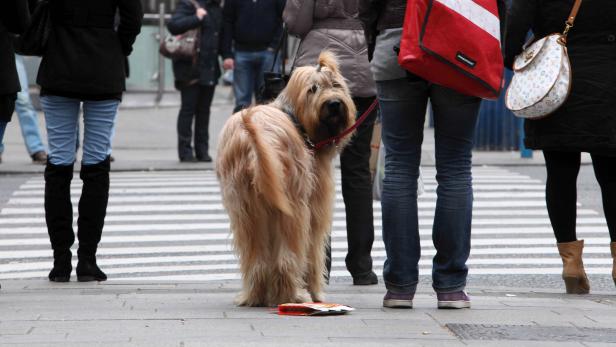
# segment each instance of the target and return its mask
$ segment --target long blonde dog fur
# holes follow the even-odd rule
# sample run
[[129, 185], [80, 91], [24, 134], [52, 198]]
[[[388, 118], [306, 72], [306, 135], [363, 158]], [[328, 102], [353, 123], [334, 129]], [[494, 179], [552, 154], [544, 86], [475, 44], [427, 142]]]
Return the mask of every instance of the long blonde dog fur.
[[352, 125], [356, 111], [347, 86], [339, 71], [335, 56], [328, 52], [322, 52], [316, 65], [296, 68], [287, 86], [273, 103], [253, 107], [234, 114], [224, 126], [219, 141], [216, 170], [221, 187], [223, 202], [230, 218], [234, 247], [239, 259], [243, 288], [236, 301], [237, 305], [256, 306], [274, 306], [281, 303], [306, 301], [304, 294], [307, 289], [313, 301], [323, 301], [326, 249], [333, 216], [335, 193], [332, 161], [337, 152], [348, 142], [350, 135], [333, 144], [314, 151], [309, 148], [302, 133], [288, 115], [294, 115], [304, 128], [308, 139], [315, 143], [335, 136]]

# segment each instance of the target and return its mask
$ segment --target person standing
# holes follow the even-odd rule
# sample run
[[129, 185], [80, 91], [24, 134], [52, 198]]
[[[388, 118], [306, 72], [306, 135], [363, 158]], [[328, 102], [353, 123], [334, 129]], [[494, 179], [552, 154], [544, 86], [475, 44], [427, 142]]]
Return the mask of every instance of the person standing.
[[[326, 49], [332, 51], [339, 60], [341, 72], [347, 81], [357, 110], [357, 117], [363, 114], [375, 100], [376, 88], [369, 66], [367, 50], [362, 24], [357, 17], [358, 11], [358, 0], [288, 0], [283, 13], [283, 18], [290, 34], [299, 36], [302, 40], [295, 61], [296, 66], [310, 65], [317, 61], [320, 52]], [[371, 252], [374, 239], [374, 230], [372, 200], [372, 179], [369, 166], [369, 160], [371, 151], [370, 143], [377, 113], [374, 109], [356, 131], [353, 137], [340, 156], [342, 180], [342, 191], [346, 213], [348, 251], [345, 261], [347, 269], [351, 274], [355, 285], [369, 285], [378, 283], [377, 275], [373, 272]], [[329, 254], [331, 262], [331, 248]]]
[[[198, 0], [199, 8], [195, 7], [193, 1], [183, 0], [177, 3], [177, 8], [168, 25], [168, 29], [172, 35], [178, 35], [195, 28], [200, 28], [200, 39], [198, 56], [194, 61], [190, 59], [174, 59], [173, 66], [176, 88], [181, 92], [181, 107], [179, 112], [177, 124], [178, 140], [178, 153], [180, 162], [190, 162], [195, 161], [212, 162], [209, 152], [209, 128], [210, 110], [216, 86], [221, 73], [218, 58], [221, 51], [222, 11], [219, 0]], [[194, 153], [191, 144], [193, 137], [193, 120], [194, 122]]]
[[47, 161], [47, 155], [46, 151], [39, 128], [38, 115], [32, 104], [29, 92], [28, 78], [24, 63], [23, 57], [16, 54], [15, 60], [22, 90], [18, 93], [15, 108], [19, 121], [23, 139], [28, 153], [35, 164], [45, 165]]
[[235, 96], [235, 107], [233, 113], [252, 105], [252, 100], [263, 84], [264, 72], [272, 68], [274, 62], [275, 50], [280, 40], [282, 33], [282, 15], [285, 5], [285, 0], [226, 0], [224, 6], [224, 27], [223, 48], [224, 56], [223, 66], [225, 70], [233, 69], [233, 89]]
[[[427, 104], [430, 100], [434, 114], [437, 198], [432, 237], [436, 252], [433, 261], [432, 273], [433, 289], [437, 292], [437, 308], [470, 308], [470, 299], [465, 291], [468, 269], [466, 263], [470, 253], [471, 226], [473, 202], [472, 177], [471, 172], [473, 139], [481, 99], [463, 94], [430, 82], [407, 72], [398, 65], [395, 47], [399, 47], [406, 8], [407, 0], [360, 0], [360, 17], [364, 23], [368, 42], [373, 50], [371, 68], [376, 82], [381, 114], [383, 141], [386, 153], [382, 197], [382, 226], [387, 258], [384, 265], [384, 279], [387, 291], [383, 299], [383, 307], [411, 308], [418, 281], [418, 264], [421, 254], [418, 223], [417, 184], [421, 155], [421, 148]], [[501, 12], [505, 9], [504, 2], [498, 1]]]
[[[108, 276], [97, 266], [96, 253], [102, 234], [109, 193], [110, 156], [117, 111], [125, 88], [126, 58], [131, 53], [133, 44], [140, 31], [143, 14], [140, 0], [106, 0], [88, 1], [54, 0], [49, 3], [52, 26], [52, 32], [41, 61], [37, 81], [41, 88], [41, 103], [45, 116], [49, 148], [49, 156], [45, 171], [45, 217], [54, 257], [53, 267], [48, 276], [50, 281], [63, 282], [69, 281], [72, 269], [70, 249], [75, 239], [72, 226], [73, 216], [70, 189], [75, 159], [76, 133], [80, 107], [83, 107], [84, 136], [80, 176], [83, 184], [78, 206], [79, 216], [77, 221], [79, 245], [76, 273], [78, 281], [104, 281]], [[121, 18], [118, 30], [114, 31], [114, 17], [118, 10]]]
[[0, 2], [0, 105], [0, 163], [3, 146], [3, 139], [5, 130], [7, 125], [11, 120], [15, 107], [15, 102], [17, 97], [17, 93], [21, 90], [20, 83], [15, 63], [14, 50], [11, 36], [15, 34], [22, 34], [26, 29], [30, 20], [30, 7], [35, 2], [24, 0], [8, 0]]
[[[546, 205], [557, 243], [557, 247], [563, 263], [563, 277], [567, 293], [581, 294], [589, 292], [590, 286], [584, 268], [582, 258], [584, 240], [577, 240], [576, 229], [577, 177], [579, 172], [582, 152], [590, 153], [596, 178], [601, 189], [604, 211], [611, 241], [610, 247], [613, 260], [612, 276], [616, 285], [616, 71], [614, 67], [616, 53], [616, 1], [582, 1], [574, 26], [569, 32], [567, 44], [572, 74], [572, 87], [569, 97], [559, 109], [544, 119], [525, 121], [525, 143], [528, 148], [543, 150], [547, 172], [546, 189]], [[517, 0], [512, 3], [508, 17], [505, 64], [511, 69], [516, 55], [520, 54], [529, 28], [538, 39], [554, 32], [562, 32], [569, 14], [574, 6], [574, 0]]]

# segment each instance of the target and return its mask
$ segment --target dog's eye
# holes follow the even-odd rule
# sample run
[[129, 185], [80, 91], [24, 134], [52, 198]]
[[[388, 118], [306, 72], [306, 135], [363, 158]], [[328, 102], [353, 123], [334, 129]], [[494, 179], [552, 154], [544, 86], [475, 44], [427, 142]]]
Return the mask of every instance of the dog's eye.
[[314, 94], [315, 93], [317, 92], [318, 88], [318, 86], [317, 85], [313, 85], [309, 90], [309, 92]]
[[332, 84], [333, 88], [342, 88], [342, 85], [339, 83], [335, 82]]

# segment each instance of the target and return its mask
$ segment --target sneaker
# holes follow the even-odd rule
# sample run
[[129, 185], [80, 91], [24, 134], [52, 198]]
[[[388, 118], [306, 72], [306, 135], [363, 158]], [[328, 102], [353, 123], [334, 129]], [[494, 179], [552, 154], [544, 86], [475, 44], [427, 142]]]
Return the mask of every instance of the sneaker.
[[470, 298], [465, 291], [459, 291], [458, 292], [446, 293], [437, 293], [438, 307], [440, 309], [455, 309], [470, 308], [471, 306]]
[[31, 155], [32, 161], [35, 164], [45, 165], [47, 162], [47, 153], [44, 151], [39, 151]]
[[393, 293], [388, 290], [383, 300], [383, 307], [390, 308], [413, 308], [413, 303], [414, 293], [404, 294], [399, 294]]

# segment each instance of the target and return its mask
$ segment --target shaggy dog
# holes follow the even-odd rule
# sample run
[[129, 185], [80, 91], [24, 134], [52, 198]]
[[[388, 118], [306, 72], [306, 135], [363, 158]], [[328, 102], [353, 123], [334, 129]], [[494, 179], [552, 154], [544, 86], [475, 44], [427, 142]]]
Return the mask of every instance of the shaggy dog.
[[230, 218], [234, 247], [238, 255], [244, 288], [236, 300], [237, 305], [256, 306], [270, 306], [290, 302], [304, 302], [305, 289], [309, 292], [313, 301], [322, 301], [322, 289], [326, 272], [325, 252], [333, 215], [335, 195], [332, 159], [350, 138], [351, 134], [320, 149], [314, 149], [313, 144], [337, 136], [352, 125], [356, 110], [334, 56], [327, 51], [319, 55], [318, 66], [306, 66], [295, 69], [287, 86], [271, 104], [257, 106], [236, 113], [226, 122], [220, 137], [216, 168], [221, 187], [223, 202]]

